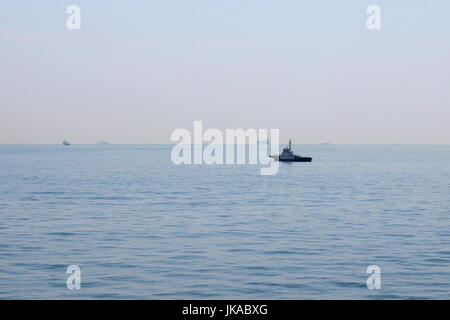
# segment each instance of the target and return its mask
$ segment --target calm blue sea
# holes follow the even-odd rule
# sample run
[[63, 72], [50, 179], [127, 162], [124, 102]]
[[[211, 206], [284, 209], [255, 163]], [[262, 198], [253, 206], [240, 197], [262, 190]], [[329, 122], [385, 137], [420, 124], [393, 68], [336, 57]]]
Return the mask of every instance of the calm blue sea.
[[[351, 299], [450, 298], [450, 146], [364, 146], [298, 145], [293, 148], [297, 153], [314, 158], [312, 163], [281, 163], [279, 173], [273, 176], [260, 176], [258, 165], [210, 166], [176, 166], [170, 161], [170, 145], [16, 146], [1, 145], [0, 150], [0, 299], [46, 299], [51, 298], [126, 299]], [[81, 290], [66, 289], [66, 267], [74, 264], [81, 267]], [[369, 290], [366, 285], [366, 267], [377, 264], [381, 269], [381, 290]]]

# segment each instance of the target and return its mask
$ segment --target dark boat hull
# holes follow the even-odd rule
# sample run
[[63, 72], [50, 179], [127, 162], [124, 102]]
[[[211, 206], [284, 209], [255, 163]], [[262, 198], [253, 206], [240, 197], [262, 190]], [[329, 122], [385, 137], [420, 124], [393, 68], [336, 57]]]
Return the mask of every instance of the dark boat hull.
[[312, 158], [310, 157], [297, 157], [293, 159], [282, 159], [278, 158], [279, 161], [282, 162], [311, 162], [312, 160]]

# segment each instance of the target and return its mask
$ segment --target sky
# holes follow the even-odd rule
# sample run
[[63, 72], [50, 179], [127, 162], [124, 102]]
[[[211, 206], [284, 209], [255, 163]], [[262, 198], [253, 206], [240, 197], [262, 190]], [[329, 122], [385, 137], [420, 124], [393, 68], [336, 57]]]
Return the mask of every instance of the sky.
[[[180, 127], [193, 131], [193, 120], [202, 120], [205, 128], [253, 128], [280, 129], [281, 143], [290, 139], [299, 144], [317, 143], [356, 144], [450, 144], [450, 1], [446, 0], [344, 0], [340, 1], [260, 0], [110, 0], [32, 1], [3, 1], [0, 7], [0, 143], [60, 144], [65, 138], [75, 144], [86, 144], [106, 140], [112, 143], [170, 143], [171, 132]], [[370, 4], [381, 7], [381, 30], [368, 30], [366, 9]], [[66, 26], [68, 5], [78, 5], [81, 10], [81, 30], [69, 30]]]

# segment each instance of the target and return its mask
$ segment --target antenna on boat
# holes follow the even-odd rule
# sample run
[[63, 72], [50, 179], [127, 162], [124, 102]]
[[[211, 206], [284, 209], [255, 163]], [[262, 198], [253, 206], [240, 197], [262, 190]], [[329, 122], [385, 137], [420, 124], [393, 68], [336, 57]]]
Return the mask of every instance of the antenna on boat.
[[291, 150], [291, 141], [293, 140], [289, 140], [289, 150]]

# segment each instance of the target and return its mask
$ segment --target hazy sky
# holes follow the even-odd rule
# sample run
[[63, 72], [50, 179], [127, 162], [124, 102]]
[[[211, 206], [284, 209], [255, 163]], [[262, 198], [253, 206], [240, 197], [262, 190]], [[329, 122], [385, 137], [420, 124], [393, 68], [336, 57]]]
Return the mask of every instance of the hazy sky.
[[[205, 128], [279, 128], [282, 140], [293, 138], [295, 143], [357, 143], [450, 144], [450, 0], [345, 0], [341, 1], [259, 0], [198, 0], [118, 1], [109, 0], [35, 1], [13, 0], [0, 4], [0, 143], [60, 143], [65, 137], [74, 143], [94, 143], [104, 139], [112, 143], [168, 143], [175, 128], [192, 129], [194, 120], [203, 120]], [[366, 27], [366, 9], [372, 3], [382, 8], [382, 30], [370, 32]], [[66, 9], [71, 3], [81, 6], [81, 30], [70, 31], [66, 27]]]

